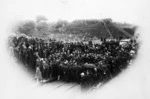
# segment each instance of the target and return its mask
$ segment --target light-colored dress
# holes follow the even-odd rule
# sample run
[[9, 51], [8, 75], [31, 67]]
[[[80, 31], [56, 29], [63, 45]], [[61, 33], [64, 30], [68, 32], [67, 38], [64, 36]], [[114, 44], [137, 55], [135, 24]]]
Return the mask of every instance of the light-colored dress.
[[39, 67], [37, 67], [36, 70], [35, 78], [39, 80], [42, 80], [42, 75], [41, 71]]

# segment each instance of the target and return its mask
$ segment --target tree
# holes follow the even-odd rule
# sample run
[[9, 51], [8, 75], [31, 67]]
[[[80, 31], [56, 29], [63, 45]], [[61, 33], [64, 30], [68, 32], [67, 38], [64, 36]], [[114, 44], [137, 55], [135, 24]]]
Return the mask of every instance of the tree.
[[45, 16], [40, 15], [36, 17], [36, 23], [45, 22], [49, 21], [48, 20]]
[[42, 23], [38, 23], [36, 27], [37, 30], [41, 32], [45, 32], [49, 30], [49, 25], [45, 22], [40, 22]]
[[31, 35], [35, 30], [35, 28], [36, 26], [34, 21], [26, 21], [22, 22], [18, 25], [17, 30], [18, 33], [22, 33], [27, 35]]
[[44, 16], [40, 15], [36, 17], [36, 28], [39, 33], [43, 34], [47, 34], [49, 30], [49, 25], [47, 21], [49, 20]]
[[67, 25], [69, 24], [68, 21], [64, 20], [59, 20], [56, 24], [55, 28], [58, 29], [59, 32], [65, 32], [66, 30]]

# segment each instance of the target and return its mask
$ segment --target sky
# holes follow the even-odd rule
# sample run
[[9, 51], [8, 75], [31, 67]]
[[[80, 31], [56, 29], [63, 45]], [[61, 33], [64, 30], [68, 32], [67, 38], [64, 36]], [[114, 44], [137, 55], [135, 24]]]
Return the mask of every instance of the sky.
[[[1, 62], [0, 67], [1, 67], [0, 72], [0, 77], [1, 79], [0, 84], [1, 88], [0, 89], [1, 93], [0, 97], [3, 97], [0, 99], [34, 99], [32, 98], [40, 99], [44, 97], [46, 99], [71, 99], [69, 98], [76, 99], [100, 99], [101, 96], [104, 99], [150, 99], [150, 94], [149, 96], [150, 88], [150, 77], [149, 79], [150, 71], [150, 61], [149, 57], [150, 53], [149, 54], [150, 47], [149, 43], [150, 41], [149, 37], [150, 21], [150, 16], [149, 11], [150, 7], [150, 0], [0, 0], [0, 28], [1, 26], [0, 33], [1, 33], [0, 40], [0, 58]], [[59, 20], [66, 20], [71, 21], [77, 19], [92, 19], [111, 18], [115, 21], [122, 22], [132, 23], [139, 26], [138, 33], [140, 33], [141, 48], [140, 48], [138, 57], [133, 65], [119, 76], [115, 78], [103, 87], [93, 92], [88, 93], [84, 93], [80, 91], [81, 90], [77, 88], [71, 89], [73, 90], [67, 92], [65, 91], [68, 86], [55, 90], [51, 90], [55, 87], [52, 85], [41, 87], [37, 87], [35, 86], [26, 70], [17, 65], [8, 53], [7, 42], [8, 37], [11, 33], [11, 29], [15, 24], [17, 22], [23, 20], [34, 20], [37, 15], [43, 15], [49, 19], [49, 21], [53, 22]]]
[[50, 21], [56, 21], [60, 19], [64, 19], [70, 21], [77, 19], [90, 19], [111, 18], [115, 20], [115, 21], [128, 22], [134, 23], [140, 18], [138, 14], [143, 12], [142, 8], [143, 9], [147, 4], [148, 0], [142, 1], [144, 0], [3, 0], [3, 5], [4, 15], [9, 15], [9, 18], [26, 19], [33, 19], [38, 15], [42, 15], [46, 16], [49, 20]]

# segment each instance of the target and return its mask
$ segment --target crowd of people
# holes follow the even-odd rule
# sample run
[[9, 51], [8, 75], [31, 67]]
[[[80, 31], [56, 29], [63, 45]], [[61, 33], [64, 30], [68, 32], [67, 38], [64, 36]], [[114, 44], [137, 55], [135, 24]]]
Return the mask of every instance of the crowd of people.
[[129, 65], [135, 57], [137, 52], [138, 47], [138, 43], [134, 40], [135, 41], [131, 40], [123, 44], [120, 44], [121, 40], [111, 39], [112, 40], [107, 40], [105, 39], [101, 40], [101, 43], [95, 43], [95, 44], [90, 41], [88, 43], [80, 42], [69, 42], [57, 41], [54, 39], [45, 40], [37, 38], [31, 37], [29, 37], [24, 35], [22, 36], [15, 36], [11, 37], [10, 42], [10, 46], [14, 56], [16, 57], [16, 59], [20, 61], [29, 68], [35, 72], [35, 77], [39, 82], [48, 81], [54, 81], [58, 80], [66, 82], [75, 82], [80, 84], [83, 85], [85, 84], [90, 85], [94, 84], [98, 82], [104, 82], [110, 79], [115, 76]]

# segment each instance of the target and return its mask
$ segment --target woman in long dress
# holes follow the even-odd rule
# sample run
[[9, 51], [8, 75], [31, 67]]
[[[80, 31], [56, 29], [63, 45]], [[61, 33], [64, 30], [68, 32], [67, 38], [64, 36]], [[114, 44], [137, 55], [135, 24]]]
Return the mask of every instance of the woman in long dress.
[[37, 66], [36, 71], [35, 77], [37, 81], [37, 83], [42, 81], [42, 73], [39, 66]]

